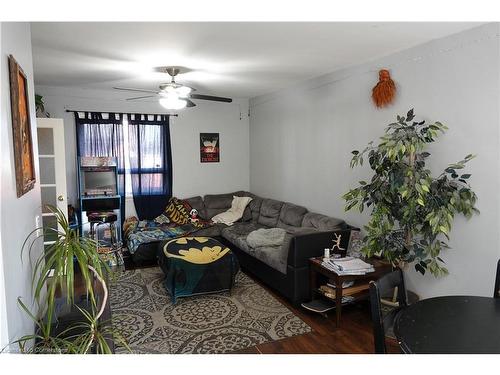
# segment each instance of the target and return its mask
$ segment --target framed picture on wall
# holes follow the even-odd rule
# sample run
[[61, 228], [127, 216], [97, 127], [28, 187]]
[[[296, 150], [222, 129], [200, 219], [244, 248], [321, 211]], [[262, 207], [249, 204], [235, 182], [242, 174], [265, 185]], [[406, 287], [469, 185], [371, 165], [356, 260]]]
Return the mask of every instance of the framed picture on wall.
[[200, 159], [201, 163], [207, 163], [220, 162], [220, 140], [219, 133], [200, 133]]
[[31, 130], [30, 111], [28, 97], [28, 83], [26, 75], [12, 55], [9, 55], [10, 92], [12, 118], [13, 140], [17, 197], [20, 197], [32, 189], [36, 181], [35, 176], [33, 146]]

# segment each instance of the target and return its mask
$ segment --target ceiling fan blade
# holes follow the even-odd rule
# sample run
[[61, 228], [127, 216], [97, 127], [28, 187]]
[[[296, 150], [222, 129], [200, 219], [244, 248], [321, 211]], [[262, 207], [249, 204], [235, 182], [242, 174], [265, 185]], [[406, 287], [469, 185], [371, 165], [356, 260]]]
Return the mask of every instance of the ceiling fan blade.
[[130, 101], [140, 99], [155, 97], [157, 95], [146, 95], [148, 96], [143, 96], [128, 98], [125, 100]]
[[188, 99], [182, 99], [185, 100], [187, 103], [186, 107], [192, 107], [196, 106], [196, 104], [190, 100]]
[[214, 96], [198, 94], [191, 94], [190, 97], [192, 99], [198, 99], [205, 100], [223, 102], [230, 103], [233, 101], [231, 100], [233, 99], [229, 98]]
[[118, 87], [112, 87], [117, 90], [127, 91], [142, 92], [149, 93], [153, 93], [158, 94], [159, 92], [159, 91], [143, 89], [130, 88]]

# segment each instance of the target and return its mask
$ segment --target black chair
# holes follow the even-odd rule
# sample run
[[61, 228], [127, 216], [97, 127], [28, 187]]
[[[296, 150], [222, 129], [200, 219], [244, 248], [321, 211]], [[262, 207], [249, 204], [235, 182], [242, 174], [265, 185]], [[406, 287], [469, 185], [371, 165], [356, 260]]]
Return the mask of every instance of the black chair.
[[500, 259], [497, 264], [497, 268], [496, 275], [494, 291], [493, 298], [500, 298]]
[[[375, 349], [375, 353], [380, 354], [384, 354], [387, 352], [386, 348], [385, 335], [386, 331], [393, 326], [396, 317], [400, 310], [407, 307], [407, 295], [402, 271], [399, 269], [382, 277], [377, 281], [370, 281], [370, 295], [371, 311], [374, 335]], [[391, 296], [395, 288], [397, 288], [397, 299], [398, 307], [393, 308], [389, 313], [384, 316], [381, 307], [381, 297]]]

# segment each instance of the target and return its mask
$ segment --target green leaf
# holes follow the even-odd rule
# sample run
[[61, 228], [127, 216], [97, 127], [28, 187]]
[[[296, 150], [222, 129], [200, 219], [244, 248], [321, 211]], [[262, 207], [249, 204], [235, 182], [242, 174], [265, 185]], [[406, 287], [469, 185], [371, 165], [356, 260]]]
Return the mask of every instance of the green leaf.
[[471, 160], [471, 159], [475, 158], [475, 155], [471, 154], [469, 154], [463, 159], [467, 162]]
[[439, 226], [439, 230], [445, 234], [449, 233], [448, 232], [448, 229], [444, 226]]
[[418, 263], [416, 263], [414, 267], [415, 267], [415, 270], [423, 275], [425, 275], [426, 269], [423, 267]]
[[364, 154], [368, 154], [369, 166], [373, 174], [371, 178], [359, 182], [358, 186], [344, 195], [346, 209], [357, 208], [360, 212], [369, 207], [371, 216], [365, 228], [366, 234], [362, 251], [369, 256], [378, 253], [392, 263], [406, 262], [414, 264], [416, 272], [424, 274], [427, 270], [436, 277], [444, 276], [448, 272], [442, 265], [441, 253], [449, 247], [444, 240], [448, 239], [455, 217], [458, 213], [468, 218], [478, 211], [475, 206], [477, 197], [468, 184], [470, 174], [465, 173], [460, 176], [457, 172], [464, 167], [473, 154], [467, 155], [463, 160], [448, 165], [442, 174], [434, 177], [426, 164], [429, 153], [426, 149], [447, 127], [438, 121], [426, 126], [424, 121], [417, 122], [413, 121], [414, 113], [411, 109], [405, 117], [397, 115], [398, 122], [389, 124], [378, 145], [371, 143], [362, 151], [355, 154], [351, 161], [351, 166], [362, 165]]

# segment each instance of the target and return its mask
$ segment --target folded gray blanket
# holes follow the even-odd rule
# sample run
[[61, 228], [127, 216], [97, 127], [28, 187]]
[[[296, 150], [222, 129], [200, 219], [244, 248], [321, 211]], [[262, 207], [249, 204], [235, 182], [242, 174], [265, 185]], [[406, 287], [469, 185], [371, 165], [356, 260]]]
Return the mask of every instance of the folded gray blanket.
[[284, 229], [278, 228], [272, 228], [268, 229], [260, 229], [253, 231], [249, 233], [246, 240], [249, 246], [253, 248], [262, 247], [281, 246], [283, 243], [285, 238], [286, 232]]

